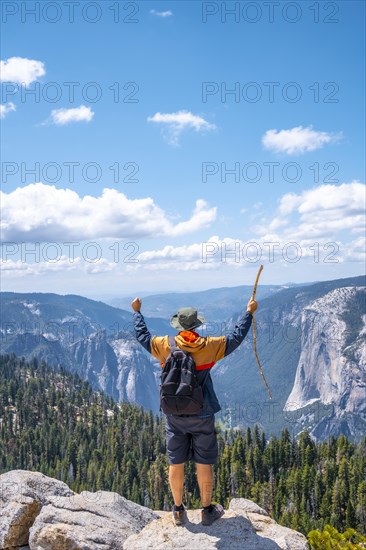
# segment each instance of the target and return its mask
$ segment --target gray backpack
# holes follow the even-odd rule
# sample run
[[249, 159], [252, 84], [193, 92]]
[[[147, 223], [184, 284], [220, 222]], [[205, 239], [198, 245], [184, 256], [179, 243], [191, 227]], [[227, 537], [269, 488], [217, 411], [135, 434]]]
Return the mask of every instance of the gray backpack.
[[196, 370], [196, 366], [191, 355], [181, 349], [176, 345], [174, 337], [169, 337], [170, 349], [170, 353], [166, 361], [161, 375], [160, 396], [160, 408], [165, 414], [188, 415], [195, 415], [199, 414], [203, 406], [203, 390], [197, 379]]

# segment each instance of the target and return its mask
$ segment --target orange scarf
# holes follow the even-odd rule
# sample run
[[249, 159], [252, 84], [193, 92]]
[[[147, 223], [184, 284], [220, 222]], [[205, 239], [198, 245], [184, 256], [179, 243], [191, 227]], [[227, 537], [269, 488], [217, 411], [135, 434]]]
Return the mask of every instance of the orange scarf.
[[191, 343], [191, 342], [195, 342], [200, 335], [193, 331], [182, 331], [178, 333], [185, 341]]

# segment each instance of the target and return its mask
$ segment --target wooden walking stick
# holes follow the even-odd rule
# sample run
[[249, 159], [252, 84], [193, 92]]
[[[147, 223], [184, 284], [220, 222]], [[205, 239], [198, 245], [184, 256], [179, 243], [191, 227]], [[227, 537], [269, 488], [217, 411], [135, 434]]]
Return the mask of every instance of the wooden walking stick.
[[[257, 337], [256, 322], [255, 317], [253, 312], [253, 318], [252, 322], [253, 326], [253, 338], [254, 352], [259, 370], [263, 380], [268, 392], [270, 399], [272, 399], [272, 395], [269, 387], [265, 378], [261, 364], [258, 356], [257, 349]], [[252, 295], [252, 299], [255, 300], [258, 283], [261, 273], [263, 269], [263, 265], [260, 265], [256, 278], [254, 286]]]

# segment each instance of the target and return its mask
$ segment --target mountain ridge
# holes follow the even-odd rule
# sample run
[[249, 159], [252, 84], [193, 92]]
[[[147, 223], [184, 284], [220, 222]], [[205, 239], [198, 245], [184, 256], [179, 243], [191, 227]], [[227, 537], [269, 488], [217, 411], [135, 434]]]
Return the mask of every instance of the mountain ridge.
[[[35, 356], [56, 365], [63, 365], [71, 371], [80, 373], [92, 383], [94, 388], [106, 391], [118, 400], [131, 400], [157, 413], [159, 406], [158, 393], [160, 369], [159, 363], [143, 350], [134, 337], [131, 312], [72, 294], [64, 296], [51, 293], [7, 293], [1, 293], [2, 312], [1, 351], [31, 358]], [[365, 276], [358, 276], [288, 288], [261, 298], [261, 287], [258, 288], [259, 309], [256, 314], [258, 334], [257, 347], [266, 376], [275, 398], [270, 402], [260, 379], [253, 356], [251, 331], [238, 350], [214, 367], [212, 374], [222, 408], [218, 418], [225, 426], [250, 425], [257, 423], [265, 430], [278, 433], [286, 424], [293, 434], [308, 426], [321, 439], [321, 430], [309, 425], [310, 412], [305, 410], [306, 422], [300, 423], [301, 413], [294, 422], [289, 411], [283, 412], [294, 384], [303, 342], [301, 338], [301, 316], [310, 303], [337, 288], [365, 286]], [[224, 321], [208, 322], [202, 327], [202, 335], [218, 336], [232, 330], [241, 312], [237, 310], [237, 298], [235, 307]], [[172, 335], [176, 333], [165, 316], [152, 318], [145, 315], [151, 334]], [[348, 340], [357, 341], [357, 327], [363, 326], [356, 315], [343, 312]], [[324, 416], [329, 413], [321, 403], [321, 409], [316, 409], [314, 402], [313, 413]], [[211, 310], [222, 316], [222, 306], [212, 301]], [[252, 289], [247, 286], [248, 298]], [[214, 301], [215, 293], [214, 288], [211, 293]], [[243, 309], [247, 302], [243, 299]]]

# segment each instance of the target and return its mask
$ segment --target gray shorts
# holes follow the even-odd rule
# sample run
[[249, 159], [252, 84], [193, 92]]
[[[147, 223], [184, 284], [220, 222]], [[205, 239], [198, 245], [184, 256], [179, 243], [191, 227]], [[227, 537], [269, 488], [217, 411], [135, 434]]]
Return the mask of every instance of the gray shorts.
[[192, 459], [195, 463], [208, 464], [215, 464], [218, 457], [218, 453], [217, 434], [215, 428], [215, 417], [212, 415], [206, 418], [200, 418], [196, 416], [186, 416], [166, 415], [166, 439], [169, 464], [180, 464]]

